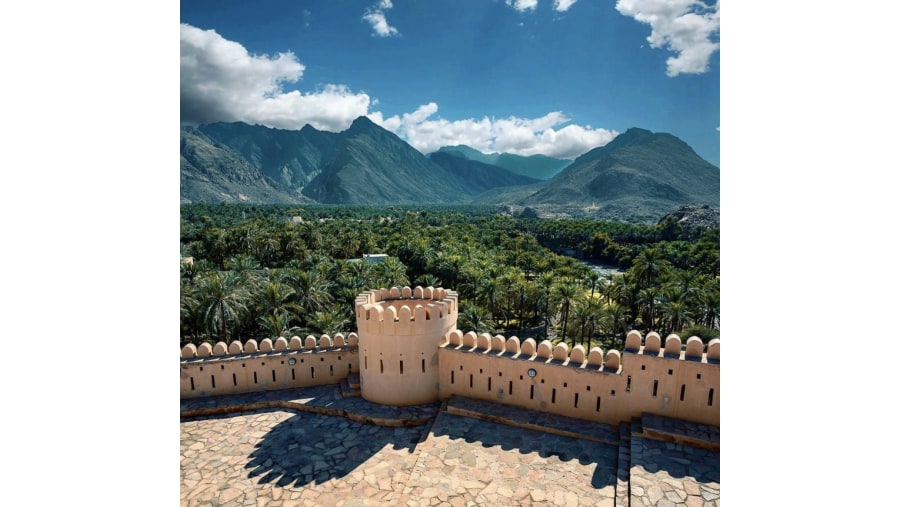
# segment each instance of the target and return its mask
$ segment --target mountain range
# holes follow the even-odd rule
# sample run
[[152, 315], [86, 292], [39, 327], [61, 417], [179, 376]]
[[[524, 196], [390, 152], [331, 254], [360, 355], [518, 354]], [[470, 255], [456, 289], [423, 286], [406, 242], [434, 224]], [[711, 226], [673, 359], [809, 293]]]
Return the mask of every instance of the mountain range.
[[364, 117], [358, 117], [347, 130], [337, 133], [320, 131], [308, 125], [295, 132], [242, 123], [217, 123], [181, 128], [181, 202], [315, 203], [332, 204], [502, 204], [552, 210], [585, 209], [600, 215], [659, 217], [685, 204], [719, 207], [719, 169], [698, 156], [686, 143], [671, 135], [632, 127], [606, 145], [592, 150], [571, 161], [538, 155], [528, 157], [505, 153], [485, 154], [467, 146], [447, 146], [426, 156], [395, 135]]

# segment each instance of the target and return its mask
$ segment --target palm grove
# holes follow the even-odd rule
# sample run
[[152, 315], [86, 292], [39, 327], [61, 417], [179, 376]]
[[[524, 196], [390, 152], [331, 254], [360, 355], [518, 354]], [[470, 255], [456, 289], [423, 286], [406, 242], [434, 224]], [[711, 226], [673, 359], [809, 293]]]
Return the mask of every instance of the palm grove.
[[[547, 220], [515, 218], [498, 213], [495, 207], [461, 206], [308, 207], [192, 204], [181, 208], [181, 255], [194, 261], [181, 263], [181, 344], [355, 332], [354, 301], [360, 292], [374, 288], [410, 285], [441, 286], [456, 290], [460, 296], [459, 329], [509, 336], [526, 335], [590, 347], [621, 348], [627, 330], [656, 331], [663, 336], [675, 332], [684, 338], [695, 335], [706, 341], [719, 335], [719, 229], [684, 228], [670, 216], [654, 226], [581, 220]], [[571, 256], [619, 266], [625, 273], [605, 277]], [[382, 263], [359, 260], [372, 252], [389, 255]]]

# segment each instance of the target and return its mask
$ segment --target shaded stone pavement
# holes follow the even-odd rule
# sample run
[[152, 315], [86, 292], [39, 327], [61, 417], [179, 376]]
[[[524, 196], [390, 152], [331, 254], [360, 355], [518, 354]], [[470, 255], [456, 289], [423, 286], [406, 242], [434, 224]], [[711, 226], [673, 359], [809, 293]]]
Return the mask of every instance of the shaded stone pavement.
[[[618, 446], [439, 412], [428, 424], [409, 427], [384, 427], [320, 413], [273, 408], [181, 420], [181, 479], [180, 502], [182, 506], [258, 507], [407, 505], [411, 506], [530, 505], [616, 505]], [[630, 444], [632, 459], [630, 505], [719, 505], [718, 453], [634, 436]]]

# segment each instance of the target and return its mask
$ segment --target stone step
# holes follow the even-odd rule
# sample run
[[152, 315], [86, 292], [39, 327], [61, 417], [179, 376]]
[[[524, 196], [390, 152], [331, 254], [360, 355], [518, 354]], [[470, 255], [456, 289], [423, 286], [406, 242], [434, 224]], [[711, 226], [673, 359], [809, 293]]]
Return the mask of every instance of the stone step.
[[618, 449], [618, 462], [616, 492], [615, 507], [629, 507], [631, 494], [630, 490], [631, 452], [631, 448], [630, 423], [622, 423], [619, 425], [620, 431], [620, 437], [624, 435], [628, 438], [621, 438]]
[[705, 424], [676, 419], [656, 414], [644, 413], [641, 420], [642, 436], [664, 442], [668, 442], [716, 451], [720, 450], [719, 433], [719, 427]]
[[354, 388], [352, 384], [349, 383], [347, 379], [343, 379], [340, 383], [340, 389], [342, 397], [346, 398], [355, 397], [361, 397], [361, 391], [358, 386]]
[[447, 401], [445, 410], [447, 413], [530, 429], [558, 435], [584, 439], [614, 445], [619, 445], [619, 430], [617, 426], [522, 408], [488, 401], [469, 398], [454, 395]]
[[358, 373], [350, 373], [347, 378], [350, 387], [354, 389], [360, 389], [360, 377]]

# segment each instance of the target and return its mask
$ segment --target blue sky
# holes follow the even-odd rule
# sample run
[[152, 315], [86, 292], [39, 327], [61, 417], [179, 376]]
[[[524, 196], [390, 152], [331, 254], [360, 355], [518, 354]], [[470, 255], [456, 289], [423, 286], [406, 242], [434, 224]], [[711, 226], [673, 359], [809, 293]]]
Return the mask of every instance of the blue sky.
[[297, 130], [307, 123], [323, 130], [344, 131], [356, 116], [366, 115], [425, 153], [444, 145], [467, 144], [485, 152], [540, 153], [569, 159], [605, 143], [631, 126], [674, 134], [688, 143], [705, 159], [719, 166], [719, 20], [717, 4], [705, 5], [687, 0], [387, 0], [233, 1], [185, 0], [181, 2], [181, 122], [241, 121]]

